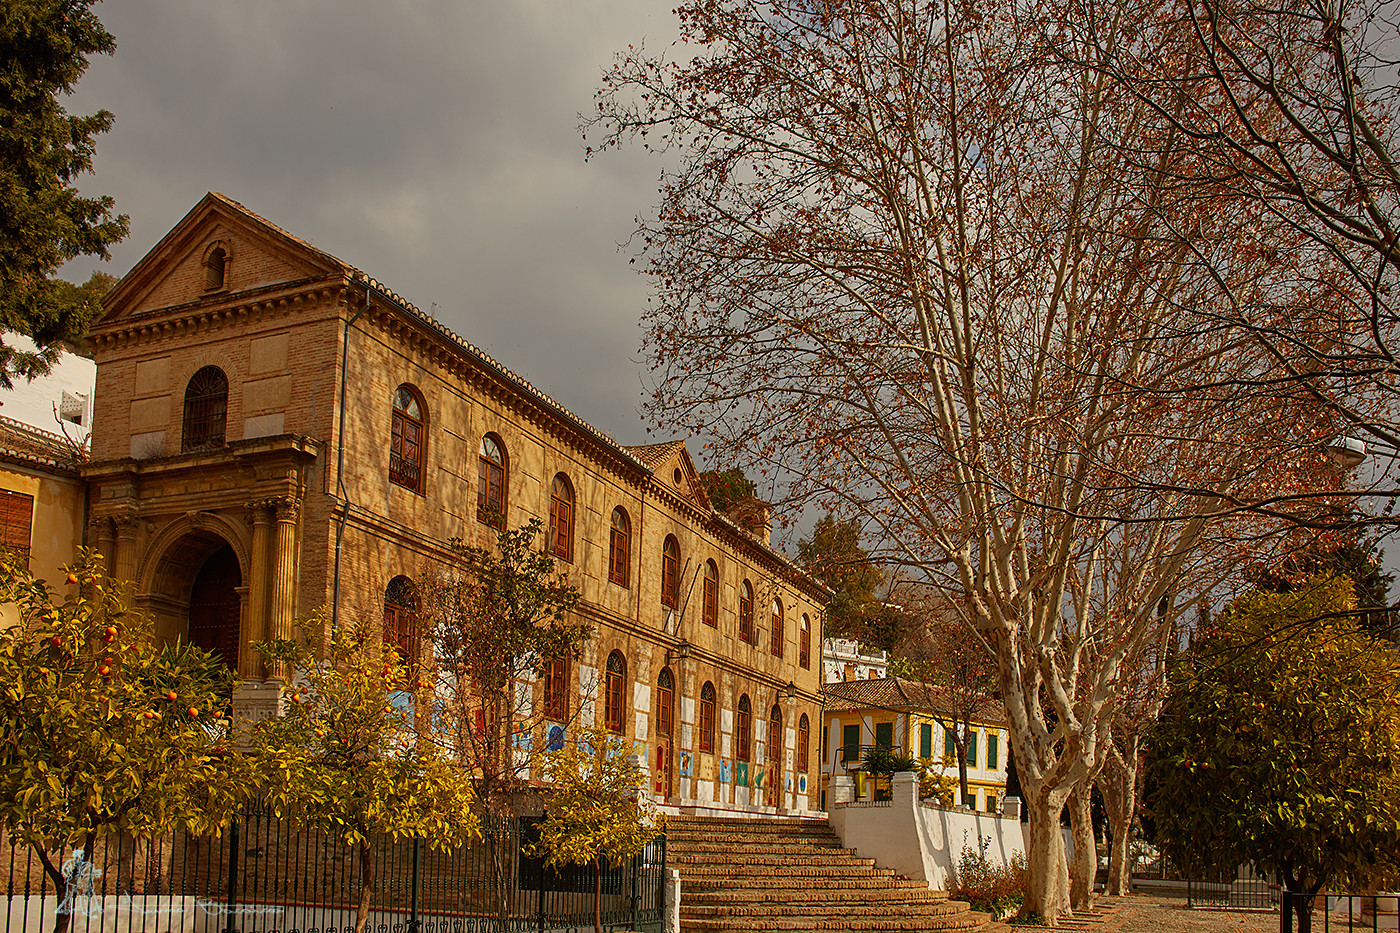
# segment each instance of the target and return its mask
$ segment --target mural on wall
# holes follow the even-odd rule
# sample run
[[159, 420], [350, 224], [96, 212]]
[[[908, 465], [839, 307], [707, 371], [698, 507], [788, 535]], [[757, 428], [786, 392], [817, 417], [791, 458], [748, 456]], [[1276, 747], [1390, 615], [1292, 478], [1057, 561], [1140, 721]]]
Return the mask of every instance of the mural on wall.
[[749, 762], [740, 761], [735, 763], [735, 784], [742, 786], [749, 786]]
[[798, 777], [798, 793], [803, 794], [807, 793], [808, 789], [808, 779], [806, 774], [803, 774]]
[[552, 724], [547, 731], [545, 751], [551, 752], [562, 750], [566, 744], [567, 736], [565, 727], [557, 724]]
[[647, 761], [648, 749], [648, 743], [643, 741], [633, 741], [633, 754], [644, 763]]
[[720, 762], [720, 764], [718, 781], [721, 783], [729, 783], [731, 771], [730, 768], [730, 762], [726, 760]]
[[687, 777], [691, 776], [693, 768], [693, 757], [691, 752], [682, 751], [680, 755], [679, 772], [681, 777]]

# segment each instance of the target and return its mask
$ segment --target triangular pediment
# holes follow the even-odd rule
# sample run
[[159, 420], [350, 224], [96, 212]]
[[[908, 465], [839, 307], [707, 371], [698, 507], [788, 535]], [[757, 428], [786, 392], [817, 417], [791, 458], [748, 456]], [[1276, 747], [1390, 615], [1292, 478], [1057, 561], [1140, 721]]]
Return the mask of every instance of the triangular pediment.
[[[218, 193], [207, 194], [173, 229], [126, 274], [104, 299], [104, 310], [97, 326], [165, 308], [185, 306], [203, 299], [217, 299], [287, 283], [323, 278], [333, 274], [351, 272], [351, 268], [323, 251], [291, 235], [236, 202]], [[211, 276], [210, 263], [216, 251], [222, 251], [222, 282]]]
[[657, 484], [707, 512], [714, 510], [695, 466], [682, 439], [657, 444], [627, 448], [631, 453], [652, 469], [654, 480]]

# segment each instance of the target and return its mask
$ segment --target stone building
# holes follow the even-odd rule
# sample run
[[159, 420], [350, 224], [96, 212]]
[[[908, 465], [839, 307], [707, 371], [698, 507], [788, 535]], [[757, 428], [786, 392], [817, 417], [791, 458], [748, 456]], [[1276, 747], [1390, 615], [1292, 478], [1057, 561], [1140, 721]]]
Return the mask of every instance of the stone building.
[[810, 741], [820, 727], [820, 621], [827, 592], [767, 544], [713, 510], [683, 441], [624, 447], [369, 277], [222, 196], [210, 193], [113, 288], [91, 333], [97, 364], [92, 457], [82, 470], [89, 486], [89, 536], [169, 637], [184, 636], [223, 655], [240, 676], [235, 712], [249, 719], [271, 714], [280, 683], [248, 645], [264, 637], [290, 634], [294, 620], [324, 606], [336, 618], [384, 618], [388, 642], [411, 640], [413, 586], [446, 562], [449, 538], [484, 547], [495, 541], [494, 514], [514, 528], [537, 516], [549, 526], [548, 547], [582, 593], [581, 613], [596, 631], [579, 658], [552, 677], [569, 688], [560, 723], [600, 721], [635, 745], [660, 796], [678, 806], [807, 810], [819, 763]]

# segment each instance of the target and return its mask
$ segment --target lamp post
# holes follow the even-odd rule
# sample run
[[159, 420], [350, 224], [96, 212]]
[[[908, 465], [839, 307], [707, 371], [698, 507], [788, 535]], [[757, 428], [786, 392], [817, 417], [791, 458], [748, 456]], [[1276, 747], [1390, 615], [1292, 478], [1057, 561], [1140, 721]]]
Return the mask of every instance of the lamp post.
[[[666, 650], [666, 664], [675, 664], [676, 696], [679, 701], [672, 713], [673, 717], [678, 716], [685, 703], [687, 684], [684, 662], [689, 658], [692, 645], [683, 637], [673, 646]], [[676, 741], [683, 733], [683, 726], [673, 722], [671, 740], [666, 750], [667, 766], [675, 779], [672, 786], [673, 797], [677, 799], [686, 796], [681, 790], [688, 790], [680, 782], [691, 779], [679, 774], [679, 752]]]

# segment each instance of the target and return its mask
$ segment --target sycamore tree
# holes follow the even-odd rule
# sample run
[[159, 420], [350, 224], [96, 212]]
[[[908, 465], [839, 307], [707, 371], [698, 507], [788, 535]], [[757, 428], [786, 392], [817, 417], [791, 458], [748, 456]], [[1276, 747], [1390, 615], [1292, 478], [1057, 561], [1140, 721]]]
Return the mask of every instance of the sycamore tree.
[[[355, 933], [364, 933], [376, 890], [375, 837], [420, 838], [436, 850], [454, 850], [481, 833], [474, 811], [471, 777], [429, 742], [420, 741], [410, 712], [392, 702], [395, 694], [411, 693], [417, 686], [397, 652], [381, 650], [378, 631], [366, 623], [330, 630], [322, 645], [312, 640], [278, 640], [257, 646], [267, 660], [286, 665], [295, 675], [283, 692], [281, 716], [259, 722], [253, 734], [254, 758], [266, 784], [265, 802], [279, 818], [328, 833], [357, 850], [361, 886]], [[330, 629], [320, 613], [302, 622], [303, 631], [320, 634]]]
[[632, 47], [608, 71], [589, 130], [598, 149], [634, 141], [671, 154], [655, 216], [643, 221], [636, 240], [654, 289], [644, 345], [658, 379], [649, 410], [654, 419], [711, 436], [716, 458], [763, 469], [791, 501], [815, 503], [863, 523], [880, 559], [935, 590], [991, 647], [1029, 815], [1027, 908], [1053, 921], [1068, 910], [1069, 885], [1058, 815], [1072, 792], [1102, 767], [1117, 693], [1141, 647], [1196, 604], [1237, 562], [1268, 542], [1269, 512], [1237, 516], [1239, 505], [1267, 501], [1284, 512], [1296, 496], [1332, 487], [1323, 445], [1335, 432], [1335, 416], [1296, 396], [1257, 390], [1277, 364], [1234, 335], [1179, 326], [1187, 309], [1208, 308], [1245, 280], [1272, 288], [1276, 317], [1314, 318], [1347, 296], [1332, 286], [1300, 284], [1294, 252], [1237, 250], [1264, 212], [1206, 184], [1180, 186], [1174, 164], [1146, 165], [1127, 155], [1173, 131], [1156, 112], [1120, 87], [1049, 51], [1048, 37], [1074, 39], [1054, 4], [969, 2], [951, 7], [907, 0], [871, 4], [836, 0], [698, 0], [679, 6], [682, 37], [672, 54]]
[[[68, 879], [61, 870], [67, 849], [80, 849], [92, 860], [97, 846], [119, 836], [152, 838], [180, 826], [195, 834], [219, 833], [257, 783], [255, 770], [227, 745], [231, 675], [220, 659], [186, 642], [161, 643], [149, 616], [129, 608], [121, 584], [103, 575], [101, 556], [85, 550], [64, 572], [67, 585], [57, 591], [28, 572], [28, 556], [6, 551], [0, 559], [0, 602], [19, 619], [0, 634], [0, 821], [12, 845], [27, 847], [36, 855], [61, 904], [68, 902]], [[56, 912], [55, 933], [68, 929], [71, 911]]]
[[[1295, 255], [1293, 287], [1336, 289], [1345, 296], [1295, 317], [1277, 316], [1278, 290], [1264, 283], [1229, 281], [1230, 301], [1191, 309], [1193, 330], [1230, 330], [1276, 361], [1275, 372], [1253, 374], [1280, 391], [1328, 404], [1338, 420], [1339, 433], [1363, 440], [1387, 459], [1400, 450], [1400, 422], [1396, 421], [1400, 342], [1400, 214], [1400, 153], [1396, 133], [1396, 43], [1400, 30], [1387, 3], [1376, 0], [1342, 3], [1314, 0], [1262, 3], [1255, 0], [1116, 0], [1105, 4], [1072, 3], [1074, 42], [1057, 45], [1056, 51], [1133, 97], [1171, 127], [1170, 133], [1131, 154], [1134, 160], [1160, 161], [1171, 148], [1188, 147], [1195, 158], [1169, 161], [1176, 184], [1218, 186], [1261, 218], [1238, 247], [1239, 251]], [[1394, 470], [1377, 470], [1367, 477], [1370, 519], [1394, 528]], [[1125, 35], [1102, 32], [1105, 22], [1135, 23]], [[1201, 256], [1215, 264], [1220, 256], [1205, 248]], [[1194, 231], [1182, 231], [1195, 246]]]
[[542, 855], [549, 866], [592, 865], [594, 878], [594, 933], [602, 933], [601, 900], [603, 864], [616, 866], [641, 855], [664, 829], [664, 820], [650, 805], [650, 796], [643, 790], [644, 777], [622, 741], [600, 726], [581, 731], [575, 740], [545, 756], [545, 774], [552, 786], [547, 801], [547, 817], [540, 826], [540, 837], [533, 854]]
[[0, 386], [9, 389], [13, 376], [32, 377], [49, 371], [62, 344], [81, 342], [102, 295], [93, 288], [85, 291], [53, 277], [67, 261], [84, 254], [108, 258], [109, 247], [128, 233], [127, 215], [114, 215], [111, 197], [81, 197], [75, 182], [78, 176], [91, 170], [96, 136], [111, 128], [114, 115], [104, 110], [85, 117], [66, 114], [60, 100], [71, 93], [93, 54], [112, 54], [116, 43], [92, 10], [97, 0], [7, 0], [0, 18], [0, 150], [0, 328], [31, 336], [38, 349], [26, 352], [0, 343]]
[[1183, 869], [1228, 868], [1250, 861], [1263, 873], [1278, 871], [1288, 890], [1301, 894], [1300, 929], [1307, 929], [1311, 898], [1324, 888], [1392, 887], [1400, 875], [1400, 763], [1394, 754], [1400, 737], [1400, 663], [1391, 644], [1359, 630], [1354, 618], [1355, 600], [1349, 579], [1318, 576], [1289, 593], [1255, 592], [1237, 599], [1171, 668], [1170, 691], [1151, 739], [1155, 788], [1153, 808], [1158, 846]]

